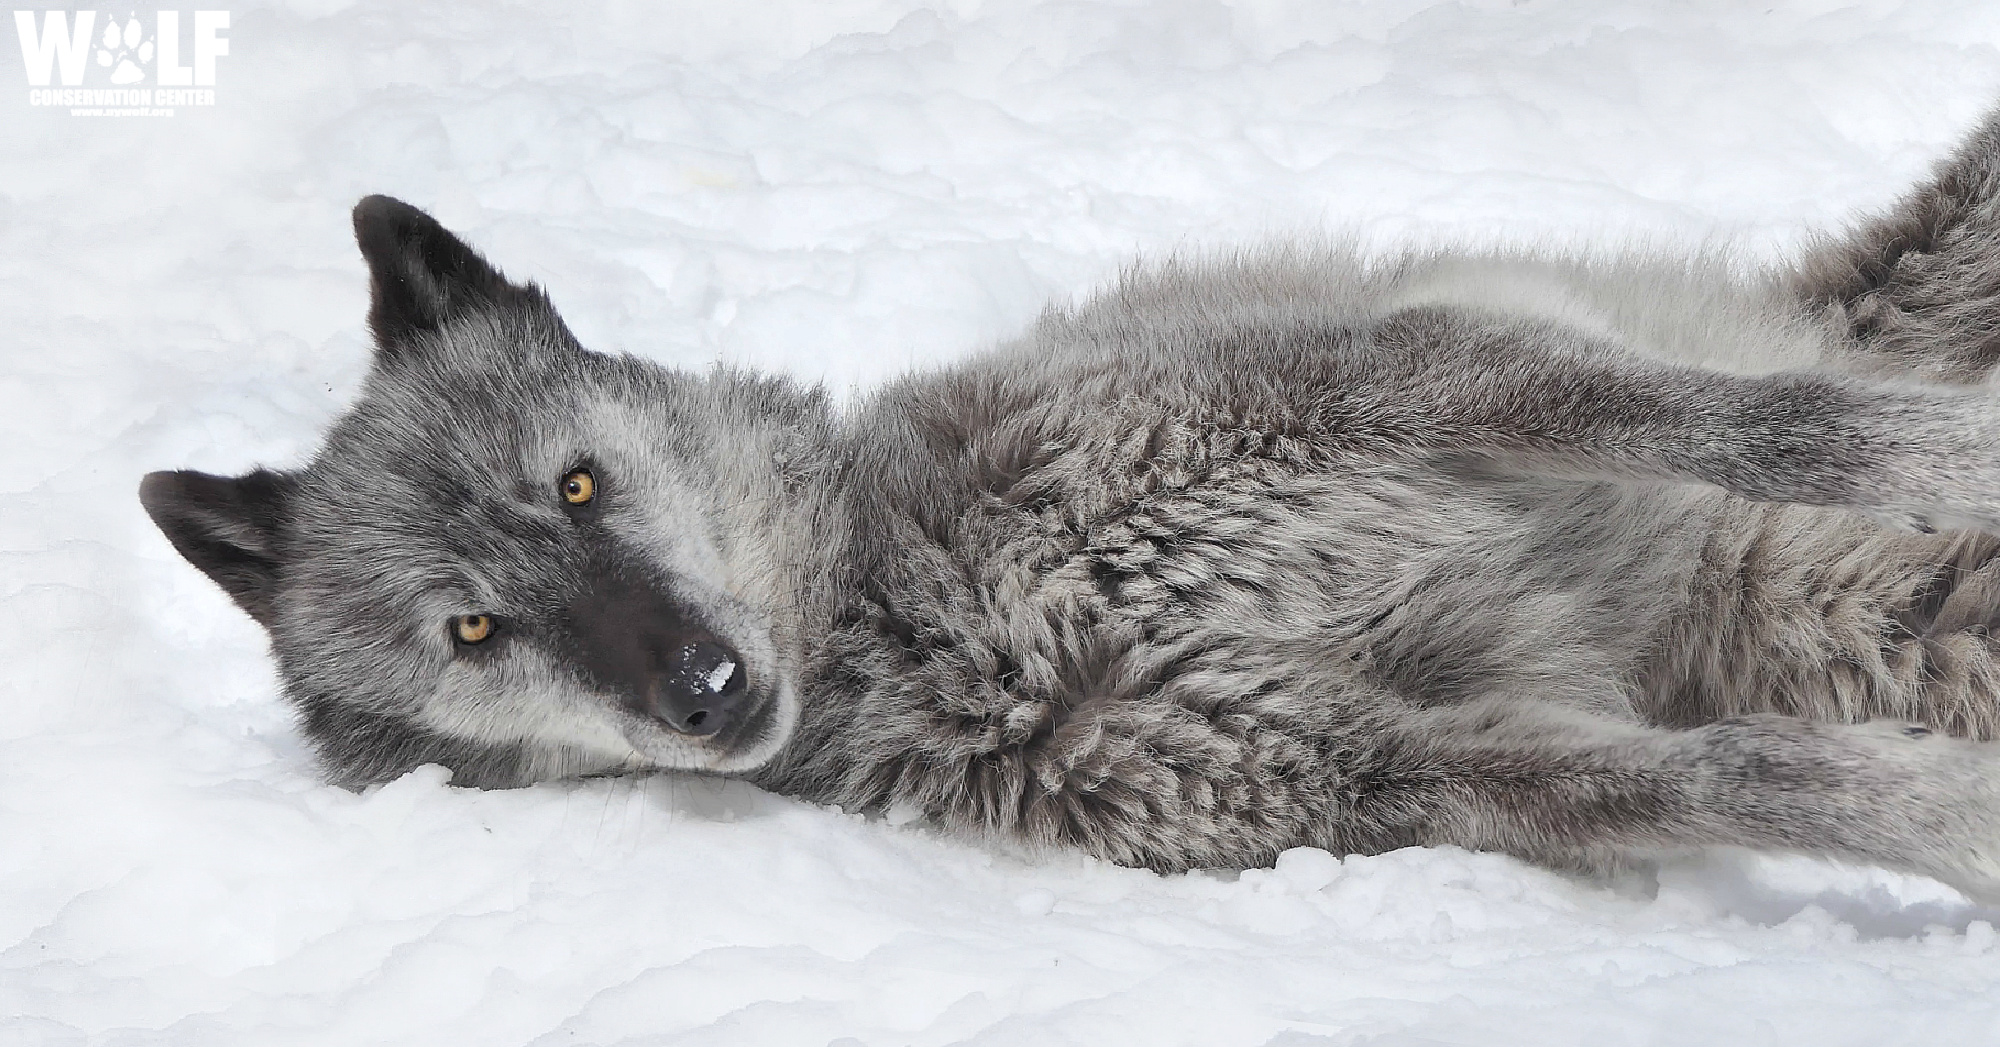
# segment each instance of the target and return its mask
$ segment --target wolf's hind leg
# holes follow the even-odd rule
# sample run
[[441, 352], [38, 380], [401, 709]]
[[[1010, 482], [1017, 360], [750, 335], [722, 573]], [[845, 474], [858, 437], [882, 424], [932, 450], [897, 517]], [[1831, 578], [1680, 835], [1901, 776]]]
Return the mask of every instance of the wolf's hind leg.
[[1899, 372], [1943, 382], [1978, 382], [2000, 361], [2000, 109], [1995, 109], [1953, 155], [1938, 164], [1933, 173], [1887, 212], [1809, 251], [1786, 277], [1792, 291], [1813, 307], [1826, 308], [1869, 357]]
[[1653, 729], [1545, 706], [1488, 704], [1420, 714], [1376, 732], [1346, 786], [1350, 800], [1332, 844], [1367, 851], [1416, 843], [1499, 850], [1558, 866], [1603, 866], [1619, 859], [1720, 844], [1782, 850], [1888, 866], [1930, 875], [1983, 899], [2000, 900], [2000, 745], [1950, 738], [1921, 727], [1887, 723], [1833, 725], [1776, 716], [1741, 717], [1683, 731]]

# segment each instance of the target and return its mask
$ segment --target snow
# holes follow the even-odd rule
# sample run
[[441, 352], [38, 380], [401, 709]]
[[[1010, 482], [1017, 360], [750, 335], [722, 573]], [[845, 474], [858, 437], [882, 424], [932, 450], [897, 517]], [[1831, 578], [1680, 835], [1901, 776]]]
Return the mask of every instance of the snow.
[[[96, 119], [0, 97], [0, 428], [0, 1044], [1245, 1045], [1984, 1045], [2000, 1042], [1998, 916], [1926, 880], [1802, 860], [1715, 853], [1608, 884], [1445, 848], [1349, 858], [1294, 850], [1270, 870], [1168, 877], [945, 838], [905, 811], [872, 821], [711, 780], [666, 776], [482, 793], [450, 788], [435, 767], [358, 796], [322, 785], [279, 703], [259, 632], [150, 528], [134, 497], [144, 470], [298, 463], [363, 376], [365, 284], [345, 212], [364, 193], [388, 192], [428, 207], [518, 276], [544, 282], [586, 344], [693, 366], [718, 358], [817, 376], [844, 390], [975, 348], [1023, 326], [1047, 300], [1088, 289], [1134, 254], [1339, 226], [1379, 243], [1414, 237], [1735, 241], [1764, 254], [1894, 195], [2000, 95], [2000, 7], [1983, 1], [1494, 0], [1289, 3], [842, 0], [508, 3], [316, 0], [234, 6], [213, 107], [181, 107], [172, 118]], [[0, 83], [23, 84], [8, 44]]]

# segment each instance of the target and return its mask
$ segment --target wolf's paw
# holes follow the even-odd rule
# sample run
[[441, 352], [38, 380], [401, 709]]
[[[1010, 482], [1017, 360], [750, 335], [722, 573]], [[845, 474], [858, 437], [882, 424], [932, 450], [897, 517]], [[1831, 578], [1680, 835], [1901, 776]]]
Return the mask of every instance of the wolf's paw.
[[1881, 508], [1864, 508], [1856, 511], [1861, 515], [1886, 530], [1909, 534], [1934, 534], [1946, 528], [1941, 528], [1931, 514], [1922, 511]]
[[1829, 496], [1825, 504], [1846, 506], [1891, 530], [1914, 533], [1974, 530], [2000, 534], [2000, 397], [1946, 390], [1903, 390], [1885, 393], [1874, 411], [1857, 412], [1852, 437], [1855, 442], [1826, 458], [1827, 472], [1804, 470], [1791, 481]]
[[1824, 736], [1842, 735], [1859, 744], [1849, 758], [1828, 765], [1861, 775], [1827, 811], [1838, 811], [1843, 819], [1862, 810], [1870, 811], [1873, 861], [1936, 878], [1983, 904], [2000, 904], [2000, 743], [1953, 737], [1922, 723], [1884, 719], [1842, 728], [1812, 727]]
[[[1934, 820], [1946, 833], [1942, 867], [1926, 871], [1984, 905], [2000, 905], [2000, 742], [1975, 742], [1942, 736], [1919, 724], [1902, 727], [1903, 738], [1923, 749], [1943, 749], [1947, 754], [1947, 764], [1936, 769], [1945, 772], [1935, 782], [1940, 787], [1931, 802], [1909, 812], [1912, 823]], [[1946, 828], [1956, 821], [1957, 829]]]
[[[1952, 477], [1935, 476], [1937, 470], [1928, 470], [1932, 476], [1900, 484], [1904, 490], [1863, 499], [1849, 508], [1887, 530], [1912, 534], [1934, 534], [1951, 531], [1982, 531], [2000, 534], [2000, 475], [1996, 475], [1991, 489], [1981, 482], [1985, 471], [1967, 467], [1964, 475]], [[1923, 489], [1921, 494], [1908, 490], [1919, 487]]]
[[[1978, 531], [2000, 534], [2000, 467], [1987, 467], [1980, 458], [1951, 456], [1923, 462], [1906, 462], [1893, 471], [1893, 479], [1877, 488], [1878, 494], [1851, 507], [1886, 529], [1904, 533], [1929, 534], [1951, 531]], [[2000, 453], [1993, 459], [2000, 463]]]
[[114, 19], [109, 20], [101, 39], [101, 46], [95, 52], [95, 60], [100, 67], [112, 69], [111, 83], [121, 85], [136, 83], [144, 79], [145, 74], [141, 67], [153, 60], [154, 42], [146, 37], [143, 26], [136, 17], [130, 17], [122, 26]]
[[1977, 531], [2000, 535], [2000, 491], [1996, 491], [1992, 501], [1984, 503], [1978, 499], [1948, 500], [1938, 505], [1921, 508], [1906, 508], [1899, 506], [1873, 508], [1864, 512], [1884, 528], [1900, 532], [1926, 535], [1958, 531]]
[[1933, 876], [1975, 901], [1984, 905], [2000, 905], [2000, 833], [1993, 838], [1971, 843], [1958, 850], [1949, 866], [1942, 870], [1927, 870]]

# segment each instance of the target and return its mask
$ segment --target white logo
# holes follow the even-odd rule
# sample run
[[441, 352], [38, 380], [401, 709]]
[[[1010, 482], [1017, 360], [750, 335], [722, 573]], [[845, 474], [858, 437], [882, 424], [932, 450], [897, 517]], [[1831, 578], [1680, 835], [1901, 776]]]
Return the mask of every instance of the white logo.
[[134, 14], [106, 17], [100, 27], [98, 11], [43, 11], [38, 26], [35, 11], [13, 11], [32, 106], [67, 107], [74, 116], [171, 116], [176, 106], [214, 106], [217, 59], [229, 55], [229, 11], [195, 11], [185, 33], [180, 11], [157, 11], [150, 26]]

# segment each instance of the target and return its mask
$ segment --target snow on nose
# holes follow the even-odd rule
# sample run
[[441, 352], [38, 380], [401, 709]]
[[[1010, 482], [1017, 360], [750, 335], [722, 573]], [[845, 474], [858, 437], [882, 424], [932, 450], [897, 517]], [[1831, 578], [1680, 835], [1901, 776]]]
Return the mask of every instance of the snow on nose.
[[703, 681], [709, 690], [720, 693], [736, 672], [736, 663], [726, 658], [716, 664], [709, 672]]

